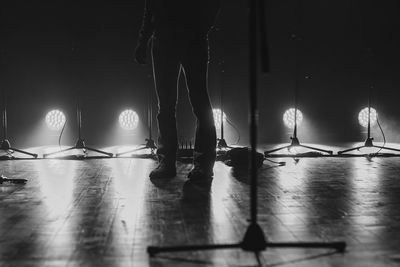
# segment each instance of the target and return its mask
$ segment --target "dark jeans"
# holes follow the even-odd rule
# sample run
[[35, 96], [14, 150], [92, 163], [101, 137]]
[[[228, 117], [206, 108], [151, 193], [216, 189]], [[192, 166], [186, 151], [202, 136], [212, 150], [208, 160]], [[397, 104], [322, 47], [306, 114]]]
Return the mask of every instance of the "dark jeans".
[[208, 70], [208, 62], [209, 58], [208, 49], [208, 40], [206, 36], [177, 36], [165, 35], [159, 34], [154, 38], [152, 48], [153, 71], [158, 101], [159, 110], [157, 116], [159, 133], [157, 154], [160, 160], [171, 164], [175, 163], [178, 146], [176, 122], [176, 108], [178, 92], [178, 79], [180, 71], [184, 74], [191, 104], [194, 113], [197, 119], [194, 150], [194, 163], [207, 167], [212, 168], [214, 164], [216, 155], [216, 134], [211, 103], [207, 90]]

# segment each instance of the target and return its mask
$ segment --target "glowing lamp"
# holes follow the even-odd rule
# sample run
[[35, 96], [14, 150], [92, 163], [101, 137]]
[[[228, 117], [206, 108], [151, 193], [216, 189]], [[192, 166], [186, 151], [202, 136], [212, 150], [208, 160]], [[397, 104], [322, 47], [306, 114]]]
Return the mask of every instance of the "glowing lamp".
[[122, 128], [126, 130], [133, 130], [137, 128], [139, 120], [138, 114], [134, 111], [130, 109], [128, 109], [121, 112], [121, 114], [119, 116], [119, 123], [121, 127]]
[[[296, 110], [294, 108], [290, 108], [284, 113], [283, 118], [283, 119], [285, 126], [291, 129], [293, 129], [295, 124], [295, 114]], [[300, 125], [303, 119], [303, 115], [301, 111], [298, 108], [297, 111], [297, 117], [296, 122], [298, 127]]]
[[[217, 129], [221, 127], [222, 123], [221, 122], [221, 110], [219, 109], [213, 109], [213, 113], [215, 126]], [[226, 122], [226, 115], [224, 112], [222, 116], [223, 120], [224, 125]]]
[[[368, 107], [366, 107], [359, 112], [358, 119], [360, 125], [366, 128], [367, 126], [368, 128]], [[373, 126], [377, 123], [377, 119], [378, 115], [377, 112], [374, 108], [370, 108], [370, 125]]]
[[66, 121], [66, 117], [62, 111], [55, 109], [57, 110], [52, 110], [49, 112], [47, 114], [45, 119], [47, 127], [52, 130], [61, 130], [64, 126]]

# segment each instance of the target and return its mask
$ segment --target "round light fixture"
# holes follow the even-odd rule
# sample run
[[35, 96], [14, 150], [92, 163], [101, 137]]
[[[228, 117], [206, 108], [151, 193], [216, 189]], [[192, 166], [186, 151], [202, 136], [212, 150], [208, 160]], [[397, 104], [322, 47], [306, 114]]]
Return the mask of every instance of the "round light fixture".
[[66, 121], [66, 117], [62, 111], [56, 109], [48, 112], [45, 119], [47, 125], [49, 129], [54, 130], [61, 130], [64, 126]]
[[[294, 108], [290, 108], [285, 113], [284, 112], [283, 119], [285, 126], [291, 129], [293, 129], [295, 124], [295, 115], [296, 109]], [[303, 114], [302, 113], [298, 108], [297, 110], [297, 117], [296, 122], [298, 127], [302, 122], [303, 118]]]
[[132, 109], [128, 109], [121, 112], [121, 114], [119, 116], [119, 123], [121, 127], [122, 128], [126, 130], [133, 130], [137, 128], [139, 120], [138, 114], [134, 111]]
[[[360, 125], [364, 127], [368, 127], [368, 107], [366, 107], [359, 112], [358, 119]], [[370, 125], [373, 126], [377, 123], [377, 119], [378, 115], [376, 110], [374, 108], [370, 108]]]

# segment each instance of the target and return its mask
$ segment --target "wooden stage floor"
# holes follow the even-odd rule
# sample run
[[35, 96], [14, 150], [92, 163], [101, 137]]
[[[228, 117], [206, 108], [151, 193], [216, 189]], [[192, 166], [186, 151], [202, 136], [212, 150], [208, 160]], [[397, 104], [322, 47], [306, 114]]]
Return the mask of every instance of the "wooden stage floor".
[[[193, 266], [259, 266], [253, 253], [236, 250], [159, 254], [152, 258], [146, 254], [147, 245], [172, 245], [230, 243], [240, 241], [247, 226], [249, 202], [248, 173], [236, 171], [219, 161], [215, 167], [215, 177], [210, 187], [199, 187], [184, 182], [192, 164], [178, 163], [178, 177], [170, 180], [151, 181], [147, 176], [156, 163], [150, 159], [113, 158], [106, 159], [68, 160], [52, 159], [0, 161], [0, 172], [10, 178], [25, 178], [29, 180], [25, 185], [7, 184], [0, 185], [0, 266]], [[292, 158], [284, 158], [286, 166], [278, 167], [265, 161], [259, 172], [259, 214], [260, 223], [270, 241], [346, 241], [348, 245], [347, 251], [343, 254], [327, 249], [270, 249], [260, 254], [266, 266], [400, 266], [400, 157], [368, 157], [330, 158], [302, 158], [296, 163]]]

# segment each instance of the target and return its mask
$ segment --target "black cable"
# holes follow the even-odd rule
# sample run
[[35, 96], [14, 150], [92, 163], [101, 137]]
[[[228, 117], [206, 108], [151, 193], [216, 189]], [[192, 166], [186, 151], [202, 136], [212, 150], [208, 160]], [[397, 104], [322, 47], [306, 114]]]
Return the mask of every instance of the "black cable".
[[378, 117], [377, 118], [377, 123], [382, 134], [383, 140], [383, 144], [376, 153], [371, 153], [370, 156], [375, 156], [385, 147], [386, 143], [386, 138], [383, 130], [380, 124]]
[[61, 139], [66, 125], [67, 121], [66, 119], [62, 128], [59, 136], [58, 143], [60, 149], [61, 151]]

